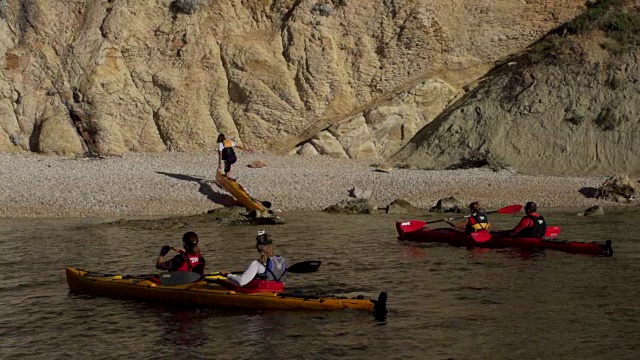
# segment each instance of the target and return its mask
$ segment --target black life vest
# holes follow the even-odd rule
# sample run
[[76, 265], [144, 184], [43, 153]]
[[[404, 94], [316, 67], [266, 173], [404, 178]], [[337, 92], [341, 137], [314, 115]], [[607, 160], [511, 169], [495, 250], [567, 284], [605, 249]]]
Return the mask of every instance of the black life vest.
[[543, 216], [539, 215], [540, 216], [534, 216], [528, 215], [524, 217], [531, 220], [530, 226], [522, 230], [515, 235], [516, 237], [525, 238], [543, 238], [545, 234], [547, 226], [546, 222]]
[[467, 227], [467, 232], [474, 232], [482, 230], [485, 230], [489, 228], [489, 222], [488, 217], [485, 213], [480, 211], [475, 211], [477, 212], [472, 213], [470, 217], [474, 219], [475, 223], [473, 224], [468, 224]]
[[223, 147], [221, 155], [222, 155], [222, 160], [226, 161], [230, 163], [233, 163], [237, 161], [237, 159], [233, 146], [233, 142], [230, 140], [225, 140], [223, 142], [222, 141]]

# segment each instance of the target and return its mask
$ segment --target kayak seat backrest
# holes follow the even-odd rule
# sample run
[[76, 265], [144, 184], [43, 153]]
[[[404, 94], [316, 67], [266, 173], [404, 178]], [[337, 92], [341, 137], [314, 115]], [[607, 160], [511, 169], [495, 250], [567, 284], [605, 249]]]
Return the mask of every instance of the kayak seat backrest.
[[199, 281], [202, 279], [202, 275], [194, 272], [176, 271], [169, 272], [160, 274], [160, 284], [163, 286], [171, 286], [182, 285]]

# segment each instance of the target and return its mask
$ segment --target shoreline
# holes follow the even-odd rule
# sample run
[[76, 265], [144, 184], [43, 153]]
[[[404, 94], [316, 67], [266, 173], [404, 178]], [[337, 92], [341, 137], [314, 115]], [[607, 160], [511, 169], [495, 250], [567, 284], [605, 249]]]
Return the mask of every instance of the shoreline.
[[[129, 154], [123, 157], [110, 157], [97, 159], [71, 158], [30, 154], [20, 155], [0, 154], [0, 218], [75, 218], [98, 217], [162, 217], [192, 215], [203, 213], [229, 203], [233, 199], [214, 183], [217, 158], [215, 152], [193, 153]], [[465, 203], [478, 199], [486, 209], [534, 200], [543, 208], [587, 208], [594, 205], [617, 207], [625, 205], [603, 200], [587, 198], [578, 191], [583, 188], [600, 186], [604, 180], [602, 176], [584, 177], [570, 176], [522, 175], [504, 171], [496, 172], [489, 169], [441, 170], [396, 169], [389, 173], [375, 171], [370, 165], [373, 161], [363, 161], [325, 157], [279, 156], [263, 152], [249, 153], [241, 151], [231, 172], [254, 198], [271, 201], [274, 207], [283, 211], [319, 211], [348, 197], [348, 190], [353, 187], [372, 190], [371, 203], [376, 206], [384, 207], [395, 199], [405, 199], [416, 207], [428, 210], [441, 198], [453, 196]], [[246, 166], [256, 160], [265, 162], [267, 167], [254, 169]]]

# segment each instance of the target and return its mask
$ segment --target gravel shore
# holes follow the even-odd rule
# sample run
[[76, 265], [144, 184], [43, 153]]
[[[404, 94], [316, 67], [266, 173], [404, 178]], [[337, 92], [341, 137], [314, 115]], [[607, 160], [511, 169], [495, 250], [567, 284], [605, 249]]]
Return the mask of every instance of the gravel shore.
[[[79, 159], [34, 155], [0, 155], [0, 217], [124, 217], [198, 214], [218, 207], [230, 200], [228, 195], [213, 183], [217, 161], [215, 153], [194, 154], [176, 153], [154, 154], [136, 154], [98, 159]], [[472, 200], [480, 200], [487, 209], [535, 199], [541, 207], [588, 207], [602, 202], [598, 200], [585, 198], [578, 190], [585, 187], [598, 187], [604, 180], [600, 177], [528, 176], [482, 169], [435, 171], [397, 169], [389, 173], [374, 171], [369, 162], [322, 157], [280, 156], [264, 153], [239, 152], [239, 160], [231, 172], [251, 195], [259, 199], [272, 201], [274, 207], [285, 211], [304, 210], [317, 211], [347, 198], [348, 190], [353, 186], [373, 190], [372, 203], [381, 207], [398, 198], [405, 199], [417, 207], [430, 208], [440, 198], [454, 196], [466, 203]], [[247, 164], [256, 160], [264, 161], [268, 166], [258, 169], [247, 168]]]

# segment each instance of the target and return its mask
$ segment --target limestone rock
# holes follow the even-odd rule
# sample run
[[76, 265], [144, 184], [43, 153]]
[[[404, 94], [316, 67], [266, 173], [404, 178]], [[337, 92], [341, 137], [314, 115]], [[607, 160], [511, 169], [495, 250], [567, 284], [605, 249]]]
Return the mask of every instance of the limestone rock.
[[599, 205], [595, 205], [585, 210], [582, 215], [587, 216], [601, 216], [605, 214], [603, 207]]
[[[576, 15], [584, 7], [583, 0], [571, 0], [548, 6], [547, 2], [475, 1], [447, 4], [424, 0], [397, 2], [373, 2], [365, 0], [331, 2], [276, 0], [270, 2], [258, 1], [155, 0], [139, 1], [29, 1], [5, 0], [0, 11], [0, 59], [4, 59], [0, 79], [0, 151], [40, 151], [46, 153], [118, 155], [131, 152], [194, 151], [211, 150], [220, 131], [249, 146], [286, 153], [308, 140], [321, 155], [362, 158], [388, 157], [402, 147], [415, 132], [434, 119], [464, 86], [483, 75], [488, 64], [522, 49], [542, 35]], [[318, 140], [317, 133], [382, 106], [399, 108], [397, 114], [381, 120], [384, 125], [359, 127], [332, 140]], [[23, 138], [17, 145], [6, 140], [12, 135]]]
[[438, 201], [435, 206], [429, 209], [430, 212], [454, 212], [458, 213], [465, 209], [464, 204], [459, 200], [451, 196], [452, 197], [443, 198]]
[[340, 141], [333, 136], [330, 132], [324, 131], [319, 133], [317, 137], [311, 140], [311, 143], [315, 148], [319, 154], [324, 155], [328, 155], [332, 157], [339, 158], [347, 158], [349, 157], [344, 150]]
[[384, 211], [388, 214], [395, 214], [414, 213], [420, 210], [415, 207], [408, 202], [404, 200], [400, 199], [396, 199], [388, 205]]
[[640, 192], [640, 184], [636, 181], [632, 180], [626, 175], [616, 175], [609, 178], [596, 190], [595, 197], [607, 200], [619, 202], [629, 202], [637, 199]]
[[297, 152], [299, 155], [306, 156], [315, 156], [319, 155], [319, 153], [314, 146], [310, 143], [305, 143], [299, 148]]
[[250, 168], [262, 168], [267, 166], [268, 165], [264, 162], [259, 160], [255, 161], [254, 161], [247, 165]]
[[363, 199], [365, 200], [369, 199], [372, 195], [372, 190], [370, 189], [364, 189], [356, 187], [354, 187], [349, 190], [349, 196], [350, 196], [357, 199]]
[[[523, 174], [567, 174], [576, 175], [618, 173], [640, 174], [640, 153], [629, 149], [640, 149], [640, 133], [638, 104], [640, 100], [640, 82], [628, 80], [640, 77], [640, 66], [637, 61], [638, 46], [621, 44], [626, 50], [619, 53], [592, 46], [594, 40], [599, 43], [605, 40], [598, 30], [592, 33], [563, 38], [561, 48], [554, 54], [544, 53], [541, 47], [533, 47], [526, 53], [511, 59], [520, 65], [499, 64], [476, 88], [461, 97], [433, 123], [420, 130], [410, 143], [393, 156], [392, 160], [419, 168], [442, 169], [488, 166], [495, 168], [512, 168]], [[557, 38], [550, 36], [541, 43], [553, 46]]]

